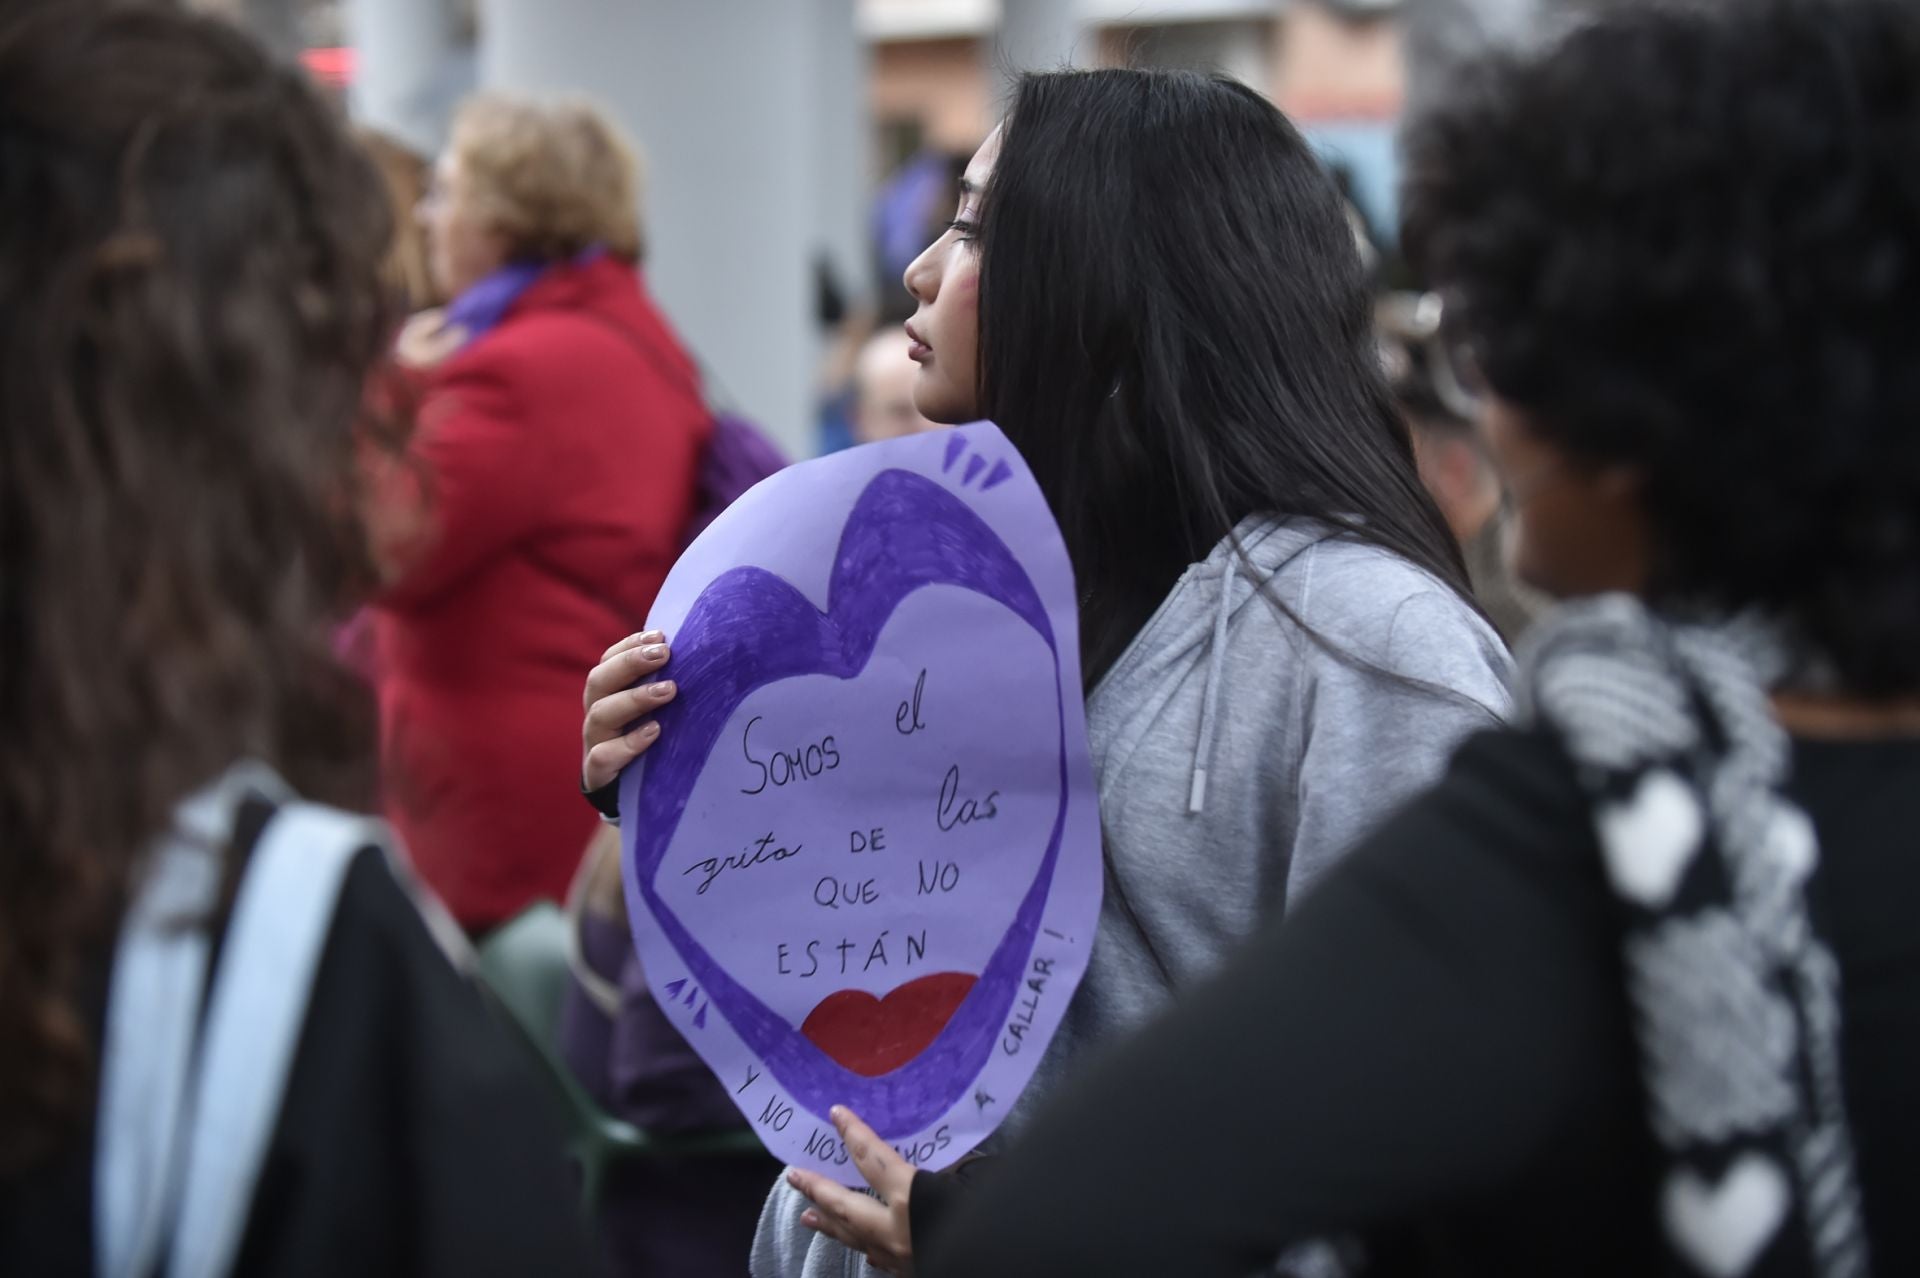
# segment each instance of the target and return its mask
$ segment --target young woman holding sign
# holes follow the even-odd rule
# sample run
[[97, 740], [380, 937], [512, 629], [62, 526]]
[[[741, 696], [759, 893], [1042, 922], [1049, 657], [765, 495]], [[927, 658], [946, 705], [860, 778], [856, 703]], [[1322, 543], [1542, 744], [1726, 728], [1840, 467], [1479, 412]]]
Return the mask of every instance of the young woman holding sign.
[[[1186, 73], [1104, 70], [1026, 76], [1008, 121], [972, 159], [952, 226], [908, 270], [919, 409], [938, 422], [991, 417], [1020, 449], [1060, 523], [1079, 585], [1090, 735], [1101, 791], [1109, 873], [1099, 940], [1065, 1023], [1020, 1108], [1072, 1071], [1081, 1048], [1119, 1036], [1212, 969], [1263, 920], [1277, 916], [1394, 805], [1436, 777], [1456, 742], [1505, 713], [1506, 651], [1469, 599], [1458, 553], [1419, 480], [1372, 345], [1368, 289], [1336, 188], [1292, 125], [1262, 97], [1233, 82]], [[842, 1272], [848, 1243], [895, 1271], [911, 1265], [911, 1224], [945, 1178], [918, 1178], [850, 1116], [840, 1120], [886, 1204], [798, 1172], [771, 1198], [756, 1248], [756, 1273]], [[651, 724], [625, 730], [659, 704], [659, 686], [631, 688], [668, 656], [657, 634], [616, 647], [588, 681], [586, 784], [603, 787], [655, 738]]]

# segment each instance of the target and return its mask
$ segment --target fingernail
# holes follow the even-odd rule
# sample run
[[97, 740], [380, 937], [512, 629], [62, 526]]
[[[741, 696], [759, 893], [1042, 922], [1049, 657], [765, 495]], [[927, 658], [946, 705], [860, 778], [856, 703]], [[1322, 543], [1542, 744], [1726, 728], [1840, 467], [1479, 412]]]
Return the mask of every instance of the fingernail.
[[633, 736], [640, 741], [649, 741], [658, 735], [660, 728], [657, 722], [649, 721], [636, 730]]
[[659, 643], [653, 643], [639, 649], [639, 655], [641, 659], [650, 661], [664, 659], [667, 654], [665, 646]]
[[663, 701], [668, 699], [676, 693], [676, 687], [673, 681], [667, 680], [649, 685], [649, 694], [655, 701]]
[[844, 1126], [848, 1116], [848, 1112], [845, 1107], [836, 1105], [830, 1108], [830, 1118], [837, 1127]]
[[818, 1228], [820, 1221], [818, 1215], [811, 1211], [808, 1211], [803, 1213], [800, 1219], [802, 1224], [809, 1228]]
[[799, 1188], [801, 1185], [801, 1178], [798, 1171], [790, 1169], [785, 1176], [787, 1181], [792, 1187]]
[[664, 642], [665, 636], [662, 630], [650, 630], [637, 635], [638, 641], [644, 644], [658, 644]]

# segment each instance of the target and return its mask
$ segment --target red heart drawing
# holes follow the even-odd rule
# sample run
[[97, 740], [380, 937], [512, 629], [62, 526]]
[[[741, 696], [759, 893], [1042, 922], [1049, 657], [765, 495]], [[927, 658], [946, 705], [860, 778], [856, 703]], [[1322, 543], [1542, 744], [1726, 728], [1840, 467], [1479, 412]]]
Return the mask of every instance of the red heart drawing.
[[949, 971], [917, 978], [894, 989], [882, 999], [860, 990], [841, 990], [826, 997], [810, 1012], [800, 1031], [827, 1055], [847, 1069], [868, 1078], [884, 1075], [912, 1060], [938, 1036], [977, 981], [974, 975]]

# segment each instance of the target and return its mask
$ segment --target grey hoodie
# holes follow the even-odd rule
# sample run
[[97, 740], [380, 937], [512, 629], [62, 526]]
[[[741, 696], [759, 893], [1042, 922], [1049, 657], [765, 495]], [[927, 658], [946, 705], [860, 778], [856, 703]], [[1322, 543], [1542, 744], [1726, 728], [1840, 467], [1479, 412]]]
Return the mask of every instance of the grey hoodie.
[[[1088, 725], [1101, 802], [1108, 871], [1099, 932], [1085, 977], [1035, 1077], [988, 1148], [1019, 1127], [1089, 1048], [1119, 1038], [1164, 1005], [1174, 991], [1206, 976], [1263, 920], [1279, 915], [1372, 826], [1437, 777], [1458, 741], [1507, 714], [1509, 658], [1495, 631], [1443, 583], [1393, 553], [1341, 537], [1310, 521], [1249, 520], [1182, 579], [1088, 699]], [[780, 1181], [763, 1212], [751, 1259], [754, 1278], [832, 1278], [873, 1272], [856, 1254], [798, 1224], [807, 1200]], [[1312, 629], [1315, 641], [1273, 599]]]

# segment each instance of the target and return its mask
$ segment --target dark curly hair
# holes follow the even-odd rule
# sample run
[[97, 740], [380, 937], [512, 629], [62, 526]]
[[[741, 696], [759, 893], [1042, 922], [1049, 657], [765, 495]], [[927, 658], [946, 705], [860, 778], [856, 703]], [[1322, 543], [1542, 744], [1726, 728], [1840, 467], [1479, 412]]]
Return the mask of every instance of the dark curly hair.
[[89, 1106], [94, 1053], [85, 1008], [143, 853], [178, 801], [246, 754], [267, 760], [308, 793], [342, 802], [371, 797], [372, 715], [330, 653], [327, 623], [370, 570], [357, 518], [360, 449], [399, 443], [400, 429], [356, 431], [370, 371], [385, 348], [393, 317], [377, 282], [391, 220], [375, 171], [300, 72], [277, 66], [228, 24], [151, 5], [65, 0], [12, 6], [0, 23], [0, 531], [0, 1174], [21, 1172], [73, 1131]]
[[1438, 286], [1488, 385], [1525, 411], [1537, 434], [1576, 458], [1637, 468], [1658, 550], [1653, 592], [1665, 602], [1766, 610], [1795, 628], [1854, 694], [1884, 698], [1920, 692], [1920, 173], [1920, 11], [1905, 0], [1728, 0], [1610, 9], [1534, 58], [1493, 60], [1409, 135], [1405, 201], [1408, 250]]

